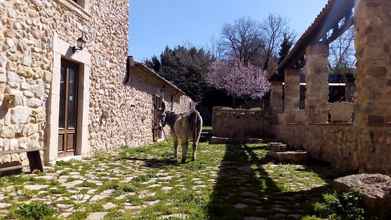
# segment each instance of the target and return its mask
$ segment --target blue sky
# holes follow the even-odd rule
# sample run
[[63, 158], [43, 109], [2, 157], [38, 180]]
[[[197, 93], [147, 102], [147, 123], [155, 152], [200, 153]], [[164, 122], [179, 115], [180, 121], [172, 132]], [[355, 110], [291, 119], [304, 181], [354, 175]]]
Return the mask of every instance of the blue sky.
[[231, 23], [241, 17], [249, 17], [261, 21], [271, 13], [280, 15], [288, 21], [290, 27], [300, 36], [320, 12], [322, 8], [326, 3], [326, 0], [130, 0], [129, 35], [129, 54], [141, 61], [154, 55], [159, 55], [166, 46], [174, 47], [179, 44], [188, 44], [200, 47], [208, 47], [213, 39], [218, 39], [220, 33], [223, 25], [227, 23]]

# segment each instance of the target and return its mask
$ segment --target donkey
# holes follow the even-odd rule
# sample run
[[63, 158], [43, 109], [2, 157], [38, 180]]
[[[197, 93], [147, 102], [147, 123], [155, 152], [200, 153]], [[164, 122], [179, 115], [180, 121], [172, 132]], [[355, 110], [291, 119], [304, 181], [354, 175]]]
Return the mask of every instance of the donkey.
[[162, 126], [168, 125], [170, 127], [173, 139], [174, 139], [174, 156], [178, 161], [178, 144], [182, 146], [182, 158], [181, 162], [185, 163], [187, 157], [189, 138], [193, 143], [193, 150], [192, 161], [196, 160], [196, 153], [200, 138], [203, 121], [201, 116], [199, 112], [194, 109], [187, 113], [177, 114], [173, 112], [165, 112], [162, 116]]

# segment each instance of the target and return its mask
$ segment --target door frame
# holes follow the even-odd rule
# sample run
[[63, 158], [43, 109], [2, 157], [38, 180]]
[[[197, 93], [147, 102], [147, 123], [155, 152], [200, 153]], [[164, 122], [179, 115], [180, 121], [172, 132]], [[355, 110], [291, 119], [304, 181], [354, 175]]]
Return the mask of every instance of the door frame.
[[45, 163], [55, 162], [59, 159], [67, 159], [65, 158], [59, 158], [58, 151], [58, 134], [59, 127], [58, 122], [59, 116], [60, 88], [61, 66], [61, 60], [64, 59], [79, 63], [79, 72], [80, 70], [78, 89], [79, 91], [77, 104], [78, 102], [77, 135], [77, 142], [75, 154], [79, 156], [90, 156], [90, 149], [88, 141], [88, 130], [89, 98], [90, 83], [91, 61], [91, 54], [86, 49], [73, 53], [72, 49], [72, 45], [62, 40], [55, 34], [53, 38], [53, 66], [51, 86], [47, 112], [48, 118], [48, 122], [46, 134], [46, 143], [47, 148], [45, 150]]
[[[78, 152], [77, 140], [76, 140], [72, 151], [68, 151], [68, 143], [69, 139], [68, 134], [70, 134], [69, 131], [73, 131], [74, 135], [76, 135], [76, 139], [77, 139], [78, 129], [77, 127], [78, 123], [78, 121], [76, 117], [76, 125], [73, 129], [69, 129], [68, 125], [69, 109], [69, 105], [68, 107], [69, 102], [68, 98], [65, 98], [65, 102], [64, 109], [65, 107], [64, 116], [64, 128], [59, 128], [59, 138], [62, 133], [64, 139], [63, 142], [64, 151], [60, 151], [60, 148], [59, 151], [59, 157], [74, 156], [76, 156], [79, 151]], [[75, 87], [76, 92], [75, 96], [76, 100], [75, 106], [73, 106], [77, 109], [75, 113], [77, 118], [78, 117], [79, 111], [78, 112], [79, 104], [79, 92], [80, 82], [79, 84], [80, 78], [79, 80], [81, 73], [80, 67], [81, 65], [79, 63], [71, 61], [67, 59], [63, 58], [61, 61], [61, 69], [63, 65], [67, 67], [65, 71], [69, 71], [69, 66], [73, 65], [77, 65], [76, 72], [75, 81], [76, 89]], [[69, 97], [69, 91], [70, 93], [68, 81], [69, 83], [69, 72], [65, 73], [66, 78], [64, 84], [65, 82], [65, 97]], [[61, 100], [62, 96], [61, 98], [60, 96], [60, 102]]]
[[161, 128], [160, 125], [160, 120], [161, 116], [164, 112], [163, 113], [161, 109], [159, 109], [165, 105], [163, 97], [158, 95], [153, 95], [153, 117], [152, 128], [153, 142], [157, 142], [161, 140], [162, 140], [163, 130], [162, 126]]

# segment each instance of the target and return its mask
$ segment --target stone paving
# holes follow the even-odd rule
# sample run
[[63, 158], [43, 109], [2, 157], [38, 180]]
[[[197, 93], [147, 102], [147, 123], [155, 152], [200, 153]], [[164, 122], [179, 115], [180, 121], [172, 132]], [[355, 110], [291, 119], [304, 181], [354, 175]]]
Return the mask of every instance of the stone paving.
[[16, 219], [14, 212], [21, 204], [35, 201], [47, 204], [56, 211], [56, 219], [87, 219], [91, 220], [106, 219], [243, 219], [247, 220], [264, 219], [299, 219], [306, 213], [306, 206], [313, 200], [317, 200], [325, 189], [327, 179], [322, 177], [327, 166], [320, 172], [304, 165], [274, 164], [265, 159], [268, 151], [264, 145], [216, 145], [200, 144], [199, 161], [177, 164], [171, 157], [171, 148], [169, 142], [137, 149], [125, 149], [112, 155], [98, 155], [95, 159], [82, 161], [60, 162], [55, 166], [47, 168], [45, 174], [29, 174], [0, 178], [0, 219]]

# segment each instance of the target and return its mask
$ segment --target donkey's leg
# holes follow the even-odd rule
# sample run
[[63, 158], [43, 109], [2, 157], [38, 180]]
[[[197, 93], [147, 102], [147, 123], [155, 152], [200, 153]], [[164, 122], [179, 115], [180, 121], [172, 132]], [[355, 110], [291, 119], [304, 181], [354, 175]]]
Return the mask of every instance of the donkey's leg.
[[195, 130], [193, 138], [193, 161], [195, 161], [197, 157], [197, 149], [199, 145], [202, 129], [202, 119], [201, 119]]
[[198, 142], [195, 140], [193, 140], [193, 146], [192, 144], [193, 149], [192, 160], [195, 161], [197, 156], [197, 152]]
[[184, 140], [183, 139], [182, 148], [182, 161], [180, 162], [184, 163], [186, 162], [188, 150], [188, 139]]
[[174, 157], [177, 161], [178, 159], [178, 140], [175, 136], [174, 138]]

